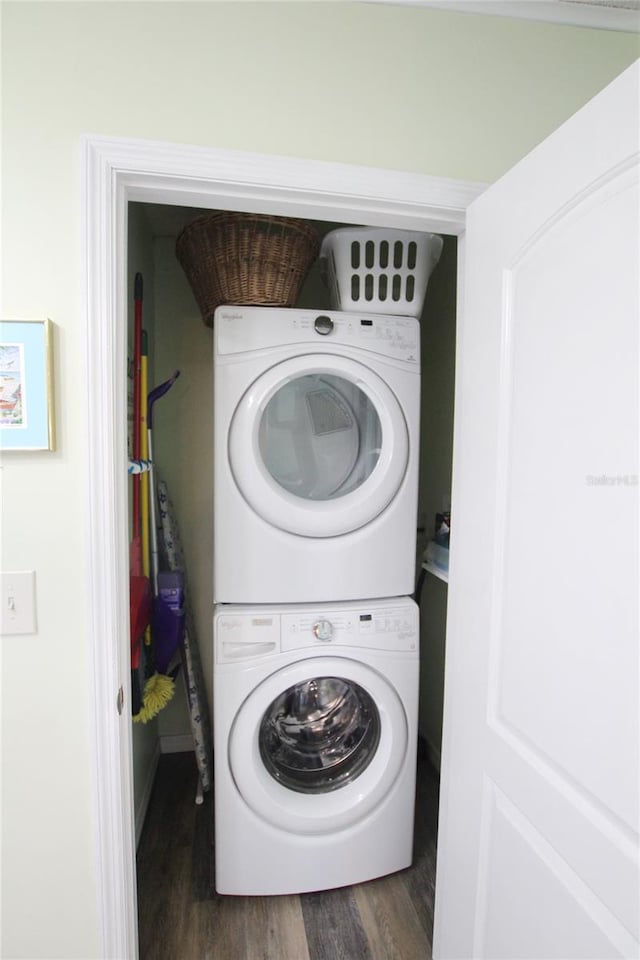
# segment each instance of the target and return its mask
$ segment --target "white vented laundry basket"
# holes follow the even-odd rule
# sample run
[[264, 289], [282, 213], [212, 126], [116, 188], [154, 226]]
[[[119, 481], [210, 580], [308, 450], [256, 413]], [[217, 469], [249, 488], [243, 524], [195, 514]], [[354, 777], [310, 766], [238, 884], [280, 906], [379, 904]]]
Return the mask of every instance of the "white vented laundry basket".
[[333, 309], [382, 314], [410, 316], [419, 318], [422, 311], [429, 278], [441, 255], [444, 240], [439, 235], [379, 228], [340, 228], [325, 235], [321, 248], [320, 255]]

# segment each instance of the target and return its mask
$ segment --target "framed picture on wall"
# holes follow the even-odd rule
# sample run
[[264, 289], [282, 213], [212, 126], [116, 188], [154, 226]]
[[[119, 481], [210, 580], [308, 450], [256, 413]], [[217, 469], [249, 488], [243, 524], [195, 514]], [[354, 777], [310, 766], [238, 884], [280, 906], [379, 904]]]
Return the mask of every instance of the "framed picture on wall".
[[48, 320], [0, 320], [0, 451], [20, 451], [53, 450], [55, 445], [53, 397], [53, 361], [52, 352], [53, 324]]

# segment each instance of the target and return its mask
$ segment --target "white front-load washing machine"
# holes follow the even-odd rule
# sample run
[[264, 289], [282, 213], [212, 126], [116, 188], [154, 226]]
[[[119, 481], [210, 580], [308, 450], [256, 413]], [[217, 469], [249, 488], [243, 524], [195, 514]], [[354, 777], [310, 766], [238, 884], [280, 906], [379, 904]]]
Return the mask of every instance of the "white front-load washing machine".
[[414, 587], [418, 484], [420, 381], [419, 321], [412, 318], [277, 308], [225, 306], [217, 309], [214, 322], [214, 602], [255, 603], [305, 602], [410, 595]]
[[369, 880], [408, 867], [412, 860], [417, 733], [419, 642], [417, 605], [409, 598], [332, 604], [271, 606], [220, 605], [214, 613], [215, 887], [220, 894], [259, 895], [299, 893], [333, 888]]

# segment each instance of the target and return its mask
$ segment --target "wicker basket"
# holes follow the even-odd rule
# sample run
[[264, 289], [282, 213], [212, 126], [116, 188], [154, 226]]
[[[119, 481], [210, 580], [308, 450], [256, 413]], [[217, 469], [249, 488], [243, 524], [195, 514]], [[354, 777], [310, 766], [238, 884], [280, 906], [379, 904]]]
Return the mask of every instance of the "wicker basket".
[[197, 219], [182, 230], [176, 241], [176, 255], [186, 274], [205, 323], [212, 327], [215, 308], [223, 304], [283, 306], [288, 307], [294, 305], [309, 269], [318, 256], [320, 241], [316, 229], [305, 220], [232, 212], [219, 212]]

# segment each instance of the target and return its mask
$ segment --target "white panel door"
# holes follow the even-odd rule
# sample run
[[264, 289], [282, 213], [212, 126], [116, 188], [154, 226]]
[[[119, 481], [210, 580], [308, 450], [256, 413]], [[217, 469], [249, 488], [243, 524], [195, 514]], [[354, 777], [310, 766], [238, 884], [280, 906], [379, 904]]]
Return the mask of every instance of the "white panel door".
[[638, 821], [638, 462], [639, 194], [638, 177], [640, 69], [635, 64], [470, 206], [465, 246], [464, 295], [459, 345], [441, 803], [434, 944], [434, 958], [577, 959], [639, 956]]

